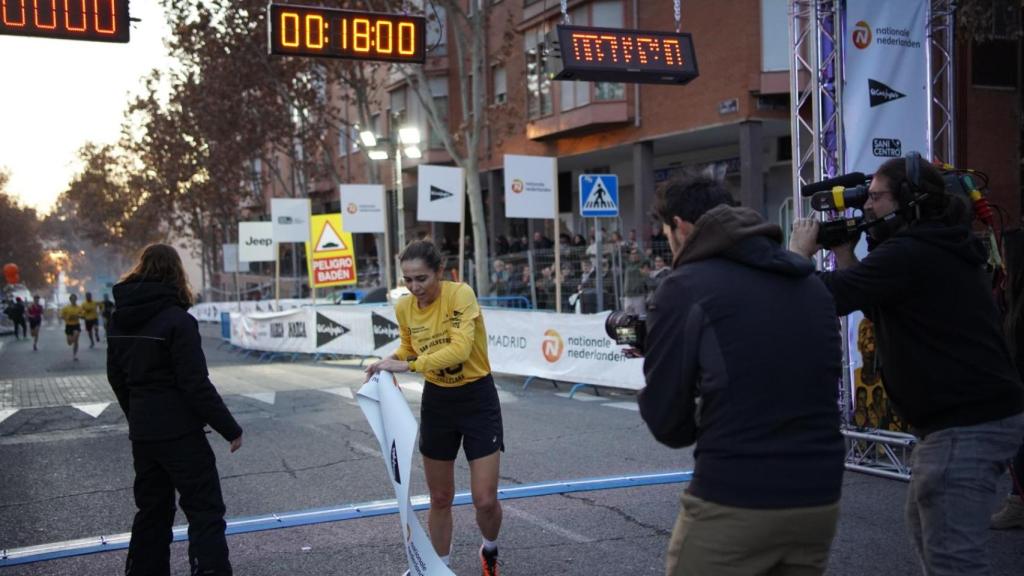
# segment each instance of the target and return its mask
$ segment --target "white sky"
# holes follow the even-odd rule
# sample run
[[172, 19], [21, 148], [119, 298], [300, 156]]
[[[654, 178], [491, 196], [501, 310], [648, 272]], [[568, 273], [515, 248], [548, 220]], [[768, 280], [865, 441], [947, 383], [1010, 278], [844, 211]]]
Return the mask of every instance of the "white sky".
[[153, 68], [168, 68], [170, 63], [162, 41], [169, 33], [159, 0], [130, 0], [130, 16], [142, 21], [133, 23], [129, 44], [116, 44], [0, 35], [0, 165], [12, 174], [6, 190], [26, 205], [48, 213], [59, 194], [64, 191], [78, 168], [77, 151], [87, 141], [116, 143], [129, 93], [138, 93], [141, 81]]

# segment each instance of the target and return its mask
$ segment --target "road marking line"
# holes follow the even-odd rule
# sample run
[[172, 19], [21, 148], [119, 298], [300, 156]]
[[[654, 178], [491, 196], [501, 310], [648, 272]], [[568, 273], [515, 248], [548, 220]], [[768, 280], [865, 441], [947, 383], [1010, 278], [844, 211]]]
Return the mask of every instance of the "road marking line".
[[343, 397], [349, 399], [354, 399], [354, 395], [350, 387], [337, 387], [333, 388], [320, 389], [324, 392]]
[[94, 403], [82, 404], [84, 403], [71, 404], [72, 407], [77, 409], [84, 413], [93, 417], [94, 418], [98, 418], [111, 403], [107, 402], [105, 403]]
[[18, 409], [0, 409], [0, 423], [1, 423], [11, 416], [12, 416], [20, 410]]
[[276, 397], [276, 392], [264, 392], [262, 393], [245, 393], [240, 395], [246, 397], [271, 405], [275, 404]]
[[574, 542], [583, 544], [593, 542], [594, 539], [572, 531], [519, 508], [504, 504], [502, 508], [504, 512], [516, 517], [520, 518], [545, 530], [563, 537]]
[[591, 394], [581, 393], [577, 393], [571, 396], [569, 392], [563, 392], [554, 394], [559, 397], [582, 401], [587, 402], [599, 401], [603, 401], [606, 399], [601, 397], [595, 396]]
[[608, 403], [603, 405], [603, 406], [634, 411], [640, 411], [637, 403], [633, 402], [617, 402], [613, 403]]

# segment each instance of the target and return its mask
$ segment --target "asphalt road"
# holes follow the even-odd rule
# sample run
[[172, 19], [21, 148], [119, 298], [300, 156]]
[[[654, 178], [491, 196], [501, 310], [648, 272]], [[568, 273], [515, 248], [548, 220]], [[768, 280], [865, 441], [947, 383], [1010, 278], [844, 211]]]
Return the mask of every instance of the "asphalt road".
[[[78, 362], [72, 362], [61, 331], [44, 328], [41, 352], [32, 353], [30, 344], [3, 337], [0, 352], [0, 550], [128, 531], [133, 514], [131, 457], [126, 424], [104, 381], [105, 344], [89, 350], [87, 338]], [[355, 362], [261, 364], [220, 347], [215, 326], [205, 326], [204, 341], [213, 379], [245, 430], [245, 445], [232, 455], [222, 439], [212, 436], [230, 519], [394, 498], [373, 435], [351, 395], [363, 380]], [[500, 542], [504, 575], [622, 575], [663, 573], [664, 550], [679, 507], [679, 484], [507, 500]], [[637, 414], [631, 393], [564, 398], [565, 389], [537, 382], [524, 392], [518, 379], [498, 378], [508, 451], [503, 457], [501, 485], [509, 486], [548, 481], [692, 470], [692, 451], [667, 449], [653, 441]], [[401, 574], [405, 567], [397, 516], [392, 515], [229, 536], [236, 574], [269, 576]], [[840, 527], [831, 555], [829, 575], [919, 574], [902, 522], [903, 483], [848, 472], [845, 480]], [[0, 569], [0, 575], [116, 574], [122, 572], [125, 552], [117, 551]], [[455, 508], [454, 571], [461, 575], [480, 573], [475, 556], [479, 542], [471, 507]], [[1024, 531], [994, 533], [989, 549], [998, 575], [1024, 574]], [[188, 574], [185, 542], [172, 545], [173, 574]], [[419, 388], [414, 378], [402, 378], [406, 396], [418, 415]], [[414, 463], [413, 494], [426, 494], [420, 466]], [[468, 490], [467, 466], [461, 459], [457, 466], [458, 490]]]

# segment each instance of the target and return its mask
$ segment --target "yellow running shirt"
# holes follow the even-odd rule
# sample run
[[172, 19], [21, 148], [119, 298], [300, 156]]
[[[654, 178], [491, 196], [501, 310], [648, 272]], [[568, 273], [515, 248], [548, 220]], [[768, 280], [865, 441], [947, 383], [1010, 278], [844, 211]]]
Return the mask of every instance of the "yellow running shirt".
[[472, 288], [466, 284], [442, 281], [440, 296], [426, 308], [420, 309], [413, 295], [402, 297], [396, 304], [396, 316], [400, 327], [401, 345], [394, 355], [399, 360], [410, 361], [410, 370], [422, 373], [427, 381], [442, 387], [457, 387], [477, 380], [489, 374], [490, 368], [487, 352], [487, 335], [481, 311]]
[[84, 320], [93, 321], [98, 319], [98, 313], [99, 303], [95, 301], [84, 301], [80, 306], [83, 312]]
[[82, 306], [72, 305], [67, 305], [61, 309], [60, 316], [68, 326], [78, 326], [80, 318], [83, 317], [84, 313]]

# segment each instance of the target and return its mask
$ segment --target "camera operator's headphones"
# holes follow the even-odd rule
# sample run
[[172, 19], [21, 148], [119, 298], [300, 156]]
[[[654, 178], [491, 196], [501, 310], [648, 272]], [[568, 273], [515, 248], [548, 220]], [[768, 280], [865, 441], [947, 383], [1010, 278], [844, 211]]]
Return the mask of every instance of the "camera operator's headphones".
[[921, 192], [920, 183], [920, 170], [921, 156], [917, 151], [908, 153], [904, 158], [905, 166], [905, 177], [901, 183], [897, 199], [902, 209], [912, 203], [918, 196]]

